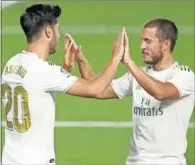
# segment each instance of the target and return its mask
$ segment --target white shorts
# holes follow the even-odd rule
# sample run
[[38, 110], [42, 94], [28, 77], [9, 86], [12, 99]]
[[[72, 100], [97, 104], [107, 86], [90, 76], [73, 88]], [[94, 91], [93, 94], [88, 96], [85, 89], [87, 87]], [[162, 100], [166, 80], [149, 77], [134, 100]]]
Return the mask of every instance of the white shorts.
[[149, 158], [137, 159], [128, 158], [126, 161], [126, 165], [172, 165], [170, 164], [175, 165], [187, 165], [185, 158], [171, 157], [167, 157], [163, 158], [157, 158], [159, 159], [155, 158], [153, 159]]

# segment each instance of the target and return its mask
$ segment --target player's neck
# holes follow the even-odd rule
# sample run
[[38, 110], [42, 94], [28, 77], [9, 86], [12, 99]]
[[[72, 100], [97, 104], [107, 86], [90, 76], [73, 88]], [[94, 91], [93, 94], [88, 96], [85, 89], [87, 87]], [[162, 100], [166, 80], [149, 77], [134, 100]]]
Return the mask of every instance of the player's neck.
[[43, 61], [46, 61], [48, 57], [49, 53], [48, 54], [48, 50], [45, 46], [45, 45], [38, 43], [31, 43], [27, 45], [26, 51], [29, 52], [37, 54]]
[[169, 68], [175, 63], [175, 61], [172, 55], [167, 55], [169, 56], [164, 56], [163, 60], [162, 58], [161, 61], [160, 60], [157, 64], [153, 65], [153, 69], [157, 71], [161, 71]]

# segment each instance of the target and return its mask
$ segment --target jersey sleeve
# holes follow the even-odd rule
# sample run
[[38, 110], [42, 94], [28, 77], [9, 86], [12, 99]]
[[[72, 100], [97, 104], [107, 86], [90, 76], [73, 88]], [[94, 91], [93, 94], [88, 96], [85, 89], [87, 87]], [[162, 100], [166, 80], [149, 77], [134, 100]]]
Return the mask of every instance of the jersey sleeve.
[[187, 96], [195, 92], [194, 83], [195, 80], [194, 73], [190, 70], [183, 71], [178, 69], [177, 68], [177, 72], [176, 70], [170, 78], [169, 78], [167, 82], [171, 83], [178, 89], [180, 96], [180, 98]]
[[117, 79], [114, 79], [111, 84], [112, 87], [115, 92], [119, 98], [120, 99], [121, 99], [128, 96], [132, 96], [132, 84], [133, 78], [132, 76], [129, 72], [125, 74]]
[[45, 71], [44, 78], [43, 83], [44, 81], [44, 91], [51, 92], [63, 92], [65, 93], [79, 78], [70, 74], [71, 73], [66, 72], [62, 67], [58, 66], [54, 65], [56, 66], [49, 66], [47, 70]]

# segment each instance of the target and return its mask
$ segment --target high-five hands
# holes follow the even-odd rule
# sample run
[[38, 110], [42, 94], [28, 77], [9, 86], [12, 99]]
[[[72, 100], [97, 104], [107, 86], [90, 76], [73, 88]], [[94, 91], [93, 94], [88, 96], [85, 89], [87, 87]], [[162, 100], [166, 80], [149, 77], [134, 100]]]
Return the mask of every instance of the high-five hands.
[[112, 51], [112, 58], [118, 60], [120, 62], [122, 60], [124, 53], [124, 47], [125, 31], [126, 31], [124, 27], [121, 32], [115, 41], [114, 44]]
[[66, 71], [71, 72], [74, 66], [75, 56], [73, 52], [71, 56], [70, 57], [70, 53], [72, 49], [72, 48], [74, 45], [73, 41], [70, 40], [66, 34], [65, 36], [65, 41], [64, 48], [64, 52], [63, 63], [64, 61], [63, 67]]
[[128, 38], [126, 29], [125, 28], [124, 37], [124, 54], [121, 62], [125, 64], [127, 64], [132, 60], [130, 56], [129, 43], [129, 39]]
[[[74, 62], [86, 61], [86, 59], [82, 51], [81, 46], [78, 46], [78, 45], [69, 33], [65, 35], [64, 54], [64, 69], [68, 71], [69, 72], [71, 72], [74, 67]], [[112, 51], [112, 60], [116, 60], [125, 64], [127, 64], [131, 59], [129, 55], [129, 42], [125, 26], [115, 41], [114, 44]]]

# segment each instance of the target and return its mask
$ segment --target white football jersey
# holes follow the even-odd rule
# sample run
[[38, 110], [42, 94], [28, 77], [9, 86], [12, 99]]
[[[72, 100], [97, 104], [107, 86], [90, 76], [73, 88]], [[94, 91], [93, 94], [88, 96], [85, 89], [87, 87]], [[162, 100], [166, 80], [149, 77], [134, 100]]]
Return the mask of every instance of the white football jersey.
[[112, 81], [112, 86], [114, 90], [120, 99], [128, 96], [132, 96], [133, 102], [132, 110], [133, 124], [133, 136], [131, 140], [130, 152], [127, 160], [133, 160], [145, 158], [152, 158], [175, 157], [182, 157], [186, 153], [187, 145], [187, 141], [186, 137], [187, 131], [189, 124], [190, 118], [192, 114], [194, 106], [194, 74], [188, 67], [180, 65], [177, 61], [174, 65], [167, 69], [162, 71], [155, 71], [151, 66], [147, 66], [142, 68], [147, 74], [158, 80], [162, 82], [169, 82], [175, 85], [175, 86], [179, 91], [181, 97], [177, 100], [165, 100], [161, 101], [157, 100], [152, 96], [147, 93], [138, 83], [134, 77], [128, 72], [123, 76], [117, 79]]
[[78, 79], [77, 77], [73, 76], [65, 71], [59, 66], [54, 65], [52, 62], [44, 61], [36, 54], [23, 51], [23, 52], [16, 55], [7, 62], [2, 75], [2, 97], [5, 108], [6, 119], [5, 142], [3, 151], [2, 164], [21, 164], [25, 165], [32, 164], [45, 164], [54, 163], [55, 160], [54, 143], [55, 109], [55, 93], [59, 91], [66, 92]]

